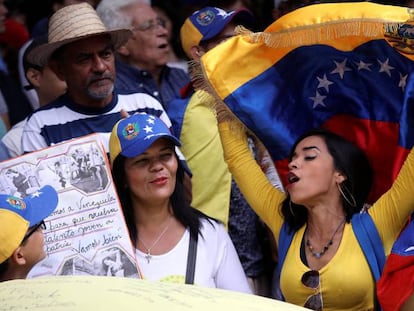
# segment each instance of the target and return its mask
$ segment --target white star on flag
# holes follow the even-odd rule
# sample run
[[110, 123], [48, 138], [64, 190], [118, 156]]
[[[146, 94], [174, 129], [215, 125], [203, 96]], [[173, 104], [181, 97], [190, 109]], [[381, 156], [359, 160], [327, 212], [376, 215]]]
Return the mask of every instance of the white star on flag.
[[366, 63], [361, 60], [360, 60], [358, 64], [356, 61], [356, 63], [358, 67], [358, 71], [362, 70], [366, 70], [371, 71], [370, 66], [373, 64], [369, 63]]
[[326, 107], [326, 106], [323, 102], [323, 100], [327, 97], [320, 94], [316, 91], [316, 93], [315, 97], [311, 97], [309, 98], [313, 100], [313, 107], [311, 108], [315, 108], [319, 105], [324, 106], [322, 107]]
[[391, 70], [395, 68], [389, 65], [389, 59], [387, 58], [385, 62], [381, 62], [379, 59], [378, 62], [380, 64], [380, 68], [379, 72], [385, 72], [390, 78], [391, 76]]
[[403, 92], [405, 90], [406, 82], [408, 76], [407, 74], [403, 76], [400, 72], [400, 80], [398, 86], [402, 88]]
[[317, 89], [318, 88], [324, 88], [328, 93], [329, 91], [329, 85], [333, 84], [333, 82], [329, 81], [326, 76], [326, 74], [324, 74], [323, 78], [317, 77], [317, 78], [319, 82]]
[[413, 250], [414, 250], [414, 246], [411, 246], [407, 248], [403, 251], [405, 252], [409, 252]]
[[336, 64], [336, 68], [330, 73], [335, 73], [339, 74], [341, 79], [343, 79], [343, 78], [345, 71], [350, 71], [352, 70], [348, 67], [346, 67], [346, 64], [347, 60], [345, 59], [340, 63], [339, 63], [335, 61], [333, 62]]

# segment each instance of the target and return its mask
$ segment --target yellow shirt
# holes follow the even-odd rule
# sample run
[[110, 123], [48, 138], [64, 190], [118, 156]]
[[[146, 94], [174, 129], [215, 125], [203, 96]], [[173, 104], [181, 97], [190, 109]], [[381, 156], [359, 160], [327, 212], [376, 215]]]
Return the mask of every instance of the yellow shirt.
[[[320, 291], [322, 295], [324, 310], [372, 310], [374, 306], [374, 287], [375, 283], [369, 267], [350, 224], [346, 224], [341, 242], [337, 252], [328, 264], [320, 270]], [[285, 198], [284, 194], [271, 185], [249, 152], [242, 130], [238, 129], [239, 125], [232, 123], [226, 122], [219, 124], [220, 133], [223, 144], [226, 160], [232, 173], [245, 197], [251, 206], [259, 216], [271, 229], [277, 242], [283, 221], [280, 211], [281, 204]], [[408, 217], [414, 209], [414, 192], [412, 188], [414, 184], [414, 151], [411, 151], [391, 189], [380, 198], [370, 209], [370, 213], [377, 228], [384, 246], [386, 256], [390, 253], [392, 245]], [[281, 287], [287, 302], [303, 306], [307, 298], [316, 292], [302, 285], [301, 280], [303, 273], [310, 270], [302, 262], [300, 258], [300, 247], [304, 232], [304, 227], [296, 232], [287, 254], [281, 273]]]
[[227, 226], [229, 213], [231, 182], [232, 177], [225, 162], [215, 114], [212, 110], [212, 104], [206, 101], [212, 101], [212, 97], [208, 96], [202, 91], [197, 91], [192, 95], [185, 112], [180, 138], [182, 145], [181, 149], [192, 172], [192, 206], [200, 210], [209, 216], [217, 219]]
[[[346, 224], [340, 245], [335, 255], [326, 266], [319, 270], [320, 276], [320, 288], [317, 290], [321, 293], [323, 302], [323, 310], [369, 310], [373, 309], [374, 294], [374, 280], [367, 261], [352, 230], [351, 224]], [[301, 260], [300, 255], [300, 246], [304, 233], [305, 225], [295, 235], [289, 248], [281, 274], [281, 288], [286, 300], [291, 303], [301, 306], [305, 304], [306, 298], [318, 291], [304, 286], [301, 282], [301, 278], [304, 273], [310, 270]]]

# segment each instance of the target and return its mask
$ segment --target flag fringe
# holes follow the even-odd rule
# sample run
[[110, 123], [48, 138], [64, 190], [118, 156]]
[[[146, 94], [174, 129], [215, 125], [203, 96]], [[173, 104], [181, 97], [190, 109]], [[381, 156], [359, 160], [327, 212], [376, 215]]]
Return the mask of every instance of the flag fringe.
[[[385, 37], [384, 33], [389, 31], [389, 29], [394, 29], [400, 23], [388, 23], [383, 20], [369, 19], [370, 20], [353, 19], [348, 21], [340, 20], [327, 22], [318, 24], [295, 27], [287, 29], [283, 29], [275, 32], [253, 32], [240, 25], [235, 28], [235, 34], [243, 36], [247, 38], [253, 43], [263, 43], [268, 46], [274, 48], [292, 48], [306, 45], [323, 44], [328, 41], [343, 38], [355, 36], [356, 37], [366, 37], [372, 39], [376, 38], [380, 39]], [[222, 101], [215, 92], [214, 89], [206, 78], [200, 61], [192, 59], [189, 63], [189, 72], [195, 89], [201, 89], [214, 96], [216, 101]]]
[[[202, 90], [205, 92], [199, 92], [197, 93], [200, 99], [205, 98], [204, 102], [208, 103], [212, 103], [211, 109], [213, 110], [218, 121], [219, 122], [225, 122], [229, 121], [231, 130], [236, 133], [241, 132], [248, 130], [245, 126], [236, 116], [226, 105], [222, 100], [216, 93], [214, 89], [207, 79], [206, 80], [203, 72], [203, 68], [200, 61], [196, 60], [190, 60], [188, 64], [189, 73], [193, 84], [193, 87], [197, 90]], [[214, 100], [208, 100], [212, 98]]]
[[307, 45], [320, 44], [332, 40], [348, 37], [366, 37], [372, 39], [379, 38], [384, 38], [384, 30], [385, 24], [384, 20], [365, 20], [355, 19], [346, 21], [342, 20], [334, 21], [312, 25], [303, 26], [280, 30], [275, 32], [252, 32], [241, 26], [237, 26], [235, 32], [247, 37], [254, 43], [262, 42], [271, 47], [278, 48], [295, 47]]

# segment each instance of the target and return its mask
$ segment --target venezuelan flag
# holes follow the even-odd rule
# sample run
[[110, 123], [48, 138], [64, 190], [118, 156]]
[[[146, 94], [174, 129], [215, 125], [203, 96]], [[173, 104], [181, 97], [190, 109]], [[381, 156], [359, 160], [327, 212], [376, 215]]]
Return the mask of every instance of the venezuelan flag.
[[410, 222], [407, 227], [403, 230], [401, 234], [395, 243], [387, 260], [381, 277], [377, 285], [377, 294], [383, 311], [399, 310], [407, 299], [413, 292], [414, 280], [414, 222]]
[[[194, 75], [196, 82], [202, 80], [204, 87], [225, 104], [240, 121], [255, 134], [268, 150], [283, 180], [287, 167], [288, 152], [296, 139], [307, 130], [317, 127], [327, 128], [353, 141], [365, 151], [371, 162], [376, 176], [369, 202], [375, 200], [390, 187], [414, 142], [414, 115], [413, 111], [414, 81], [414, 44], [411, 49], [411, 34], [414, 42], [414, 26], [407, 22], [411, 17], [407, 8], [365, 2], [357, 3], [331, 3], [311, 5], [292, 12], [278, 19], [263, 32], [254, 33], [241, 29], [240, 34], [211, 50], [202, 57], [199, 69]], [[197, 74], [203, 78], [198, 81]]]

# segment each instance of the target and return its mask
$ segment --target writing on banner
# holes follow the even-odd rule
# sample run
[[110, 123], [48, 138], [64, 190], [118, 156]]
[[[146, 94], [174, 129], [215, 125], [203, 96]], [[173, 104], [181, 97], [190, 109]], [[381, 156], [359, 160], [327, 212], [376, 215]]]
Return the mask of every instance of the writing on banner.
[[22, 198], [32, 193], [45, 185], [52, 185], [58, 193], [59, 201], [57, 208], [49, 217], [45, 219], [46, 227], [44, 234], [45, 250], [47, 254], [47, 258], [34, 267], [30, 273], [29, 277], [48, 275], [97, 275], [139, 277], [134, 250], [131, 244], [126, 224], [123, 217], [122, 211], [110, 173], [110, 168], [104, 148], [100, 144], [96, 134], [92, 134], [12, 159], [0, 163], [0, 192]]

